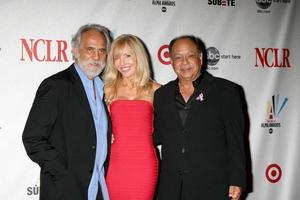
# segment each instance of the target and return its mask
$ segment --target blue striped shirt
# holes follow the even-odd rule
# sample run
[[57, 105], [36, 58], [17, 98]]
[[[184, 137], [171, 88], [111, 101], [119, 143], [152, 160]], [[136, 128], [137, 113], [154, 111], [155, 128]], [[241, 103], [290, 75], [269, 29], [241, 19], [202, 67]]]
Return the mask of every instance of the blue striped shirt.
[[[75, 62], [75, 68], [79, 75], [84, 87], [92, 113], [95, 126], [96, 130], [97, 143], [96, 148], [96, 154], [94, 167], [88, 190], [88, 200], [95, 200], [97, 196], [98, 188], [98, 183], [100, 184], [103, 198], [105, 200], [109, 200], [109, 197], [105, 179], [104, 163], [106, 159], [107, 153], [107, 118], [103, 103], [102, 101], [103, 97], [103, 87], [104, 85], [101, 79], [97, 75], [93, 80], [89, 80], [78, 65]], [[96, 92], [96, 98], [94, 97]], [[95, 94], [94, 91], [94, 86], [95, 88]]]

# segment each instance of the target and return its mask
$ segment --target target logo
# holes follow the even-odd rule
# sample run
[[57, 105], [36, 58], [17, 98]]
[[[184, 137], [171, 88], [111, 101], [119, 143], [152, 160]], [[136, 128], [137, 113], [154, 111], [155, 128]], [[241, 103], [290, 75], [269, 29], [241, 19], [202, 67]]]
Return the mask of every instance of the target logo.
[[169, 45], [162, 45], [159, 49], [157, 55], [158, 58], [161, 63], [165, 65], [170, 65], [171, 63], [169, 52]]
[[282, 175], [282, 171], [280, 166], [276, 164], [273, 164], [269, 165], [266, 169], [265, 174], [268, 181], [272, 183], [276, 183], [280, 180]]

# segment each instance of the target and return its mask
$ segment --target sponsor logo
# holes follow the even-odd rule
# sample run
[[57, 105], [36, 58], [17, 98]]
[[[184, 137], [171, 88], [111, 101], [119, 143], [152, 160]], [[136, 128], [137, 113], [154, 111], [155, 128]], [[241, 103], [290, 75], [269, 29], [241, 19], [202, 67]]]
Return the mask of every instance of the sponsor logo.
[[207, 69], [210, 70], [217, 70], [220, 68], [217, 65], [217, 64], [220, 60], [221, 59], [225, 59], [223, 60], [229, 59], [238, 60], [236, 59], [241, 59], [241, 57], [240, 55], [236, 55], [231, 53], [223, 53], [221, 54], [219, 50], [215, 47], [209, 47], [206, 49], [207, 53], [207, 62], [208, 66]]
[[35, 184], [36, 185], [32, 186], [27, 187], [27, 188], [26, 192], [28, 196], [37, 195], [39, 195], [40, 191], [40, 183], [39, 179], [38, 179]]
[[291, 3], [291, 0], [255, 0], [256, 4], [258, 8], [257, 13], [270, 13], [271, 11], [270, 12], [270, 8], [272, 4], [273, 3], [279, 3], [284, 4]]
[[171, 63], [169, 52], [169, 45], [165, 44], [161, 46], [158, 51], [157, 55], [158, 59], [160, 62], [161, 63], [164, 65], [170, 65]]
[[290, 50], [287, 48], [281, 48], [283, 49], [277, 48], [255, 48], [255, 52], [256, 58], [255, 67], [259, 67], [276, 68], [291, 68], [290, 59]]
[[161, 7], [161, 11], [163, 12], [167, 12], [167, 7], [175, 7], [176, 5], [176, 1], [166, 0], [152, 0], [152, 4], [153, 6], [157, 6]]
[[40, 62], [68, 62], [69, 59], [68, 59], [66, 51], [68, 47], [68, 45], [67, 41], [63, 40], [38, 39], [28, 39], [22, 38], [20, 39], [21, 43], [21, 55], [20, 59], [21, 61]]
[[288, 98], [286, 97], [282, 99], [280, 99], [280, 94], [276, 94], [278, 95], [273, 95], [271, 99], [267, 101], [266, 111], [267, 115], [267, 119], [265, 123], [261, 123], [261, 127], [264, 128], [269, 128], [269, 133], [272, 134], [273, 132], [273, 128], [276, 128], [281, 127], [281, 123], [278, 120], [278, 118], [283, 109], [286, 107], [288, 100]]
[[[217, 48], [215, 47], [209, 47], [206, 49], [207, 53], [207, 58], [208, 70], [218, 70], [219, 68], [220, 67], [216, 66], [220, 59], [224, 59], [224, 60], [228, 59], [232, 59], [236, 60], [237, 59], [241, 59], [241, 57], [240, 55], [228, 54], [221, 54]], [[170, 65], [171, 63], [171, 61], [169, 53], [169, 45], [165, 44], [158, 49], [157, 55], [159, 62], [163, 64], [164, 65]]]
[[220, 54], [218, 49], [214, 47], [210, 47], [206, 49], [207, 51], [207, 61], [209, 66], [213, 66], [217, 64], [219, 62], [220, 58]]
[[27, 195], [31, 196], [32, 195], [39, 195], [40, 189], [40, 187], [36, 185], [32, 187], [27, 187]]
[[282, 171], [281, 167], [277, 164], [271, 164], [266, 168], [265, 173], [266, 179], [271, 183], [276, 183], [281, 179], [282, 175]]
[[256, 2], [257, 6], [261, 9], [267, 9], [271, 6], [272, 2], [272, 0], [256, 0]]
[[208, 5], [221, 6], [235, 6], [235, 0], [208, 0]]
[[273, 0], [273, 2], [278, 3], [291, 3], [291, 0]]

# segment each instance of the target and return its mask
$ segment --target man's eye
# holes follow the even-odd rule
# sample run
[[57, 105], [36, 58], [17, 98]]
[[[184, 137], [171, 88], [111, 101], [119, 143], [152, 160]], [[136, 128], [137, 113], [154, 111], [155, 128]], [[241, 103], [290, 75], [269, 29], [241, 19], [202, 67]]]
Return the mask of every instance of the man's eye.
[[99, 49], [99, 51], [101, 54], [105, 54], [106, 53], [106, 49]]
[[88, 53], [93, 53], [94, 49], [93, 47], [87, 47], [86, 49]]

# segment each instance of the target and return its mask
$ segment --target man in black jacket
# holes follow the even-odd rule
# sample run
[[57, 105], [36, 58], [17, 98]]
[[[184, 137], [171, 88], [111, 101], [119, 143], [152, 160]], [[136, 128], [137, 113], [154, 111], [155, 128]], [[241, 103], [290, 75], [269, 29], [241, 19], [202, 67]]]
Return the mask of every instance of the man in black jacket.
[[228, 199], [239, 200], [242, 191], [246, 186], [246, 174], [244, 140], [244, 121], [245, 117], [243, 112], [239, 86], [234, 83], [224, 79], [214, 77], [210, 74], [201, 68], [203, 64], [203, 51], [201, 42], [197, 37], [187, 35], [179, 37], [174, 39], [170, 42], [169, 49], [172, 67], [177, 75], [177, 79], [168, 83], [160, 88], [155, 92], [154, 101], [155, 116], [154, 117], [154, 141], [156, 145], [161, 145], [162, 159], [158, 187], [158, 200], [178, 199], [185, 200], [224, 200]]
[[80, 200], [87, 199], [91, 200], [100, 199], [109, 199], [104, 176], [107, 168], [111, 134], [110, 121], [104, 101], [103, 92], [103, 83], [99, 76], [106, 62], [106, 57], [111, 42], [109, 30], [101, 25], [93, 24], [88, 24], [81, 27], [72, 39], [72, 51], [75, 62], [68, 68], [44, 80], [39, 87], [26, 123], [23, 134], [23, 142], [26, 150], [29, 157], [41, 167], [40, 178], [40, 200]]

